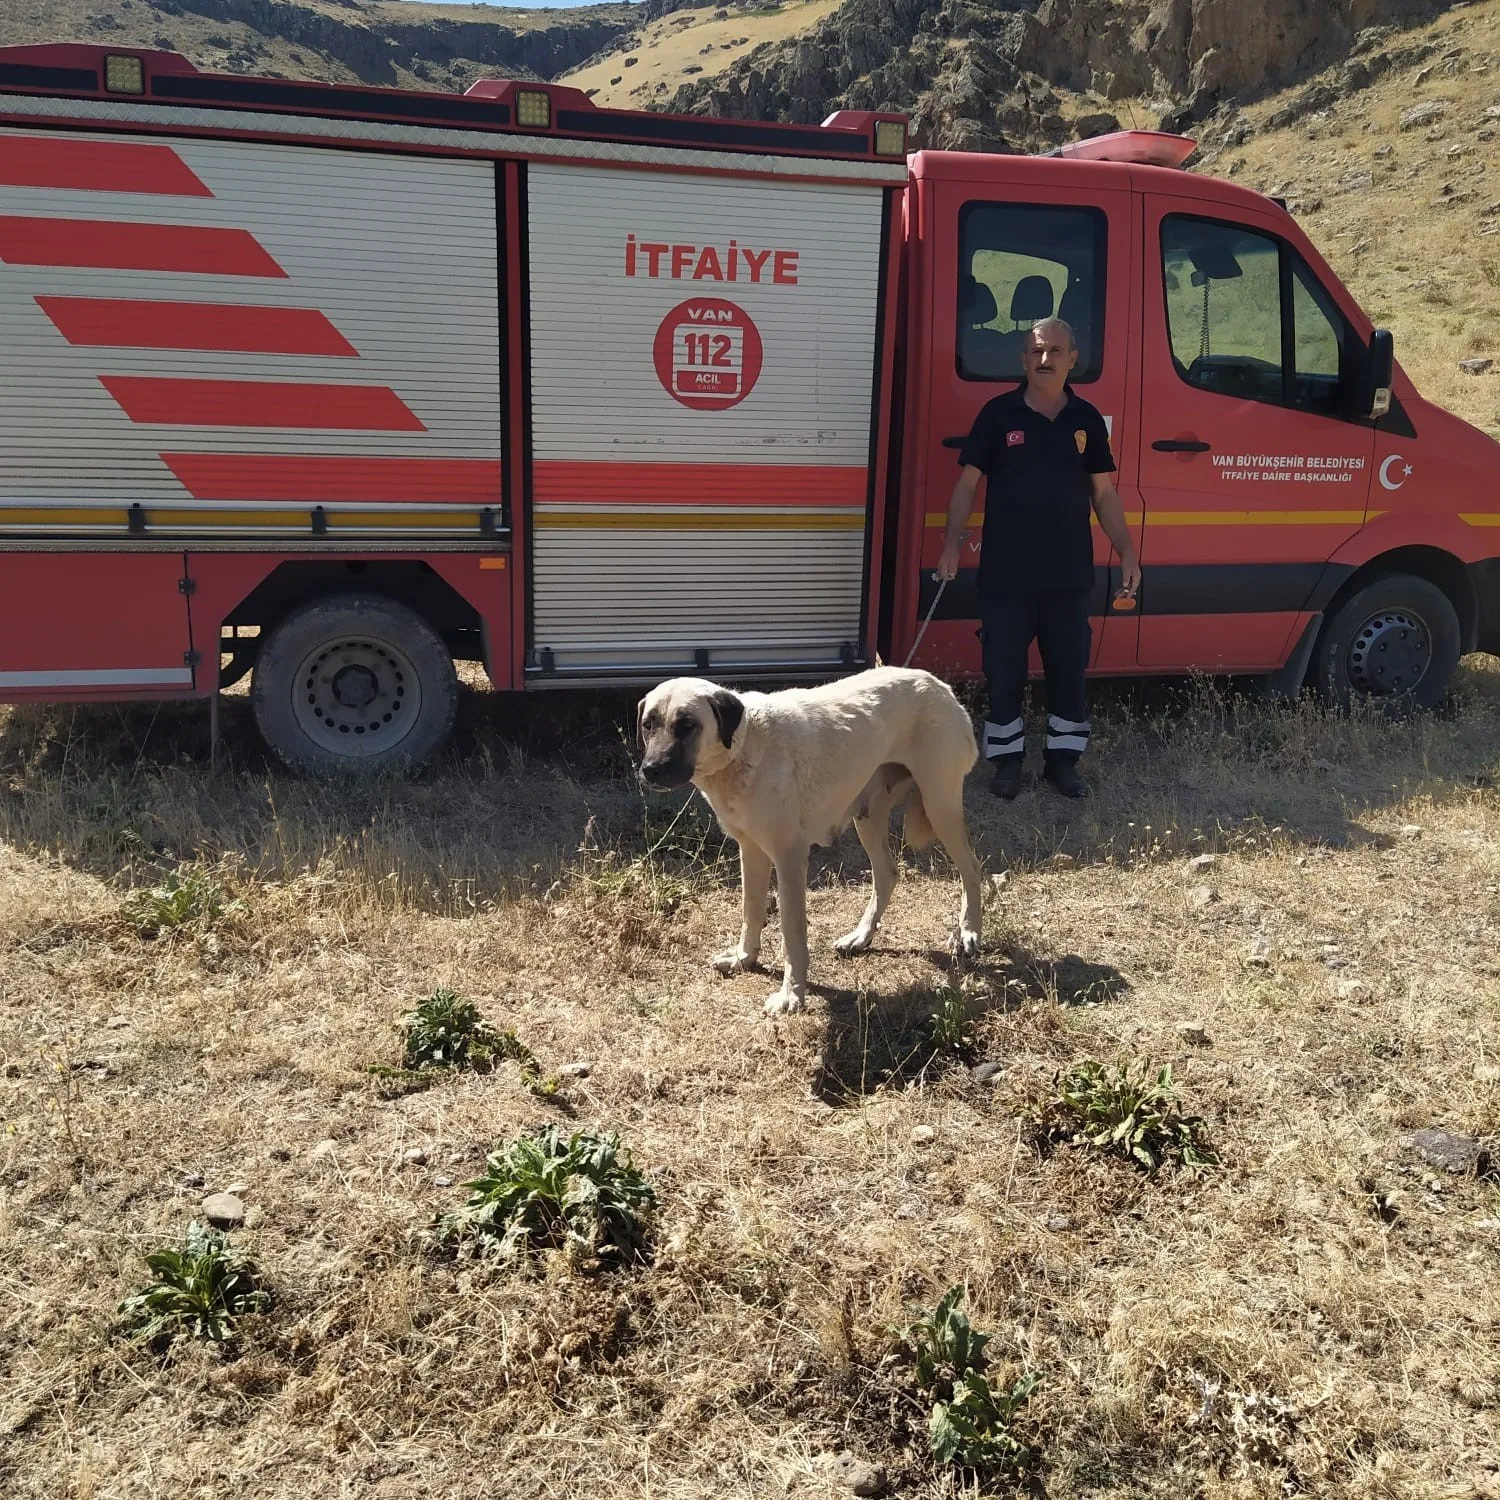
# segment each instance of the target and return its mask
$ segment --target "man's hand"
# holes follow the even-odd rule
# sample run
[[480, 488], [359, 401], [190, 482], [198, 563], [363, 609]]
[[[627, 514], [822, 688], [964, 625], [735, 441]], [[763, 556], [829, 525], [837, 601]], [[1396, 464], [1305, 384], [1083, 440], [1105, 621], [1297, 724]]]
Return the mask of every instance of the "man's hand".
[[964, 465], [948, 503], [944, 542], [936, 570], [937, 577], [942, 581], [950, 581], [956, 577], [967, 528], [979, 485], [983, 475], [980, 469], [971, 465]]
[[1120, 562], [1121, 570], [1121, 583], [1123, 591], [1133, 596], [1137, 594], [1140, 588], [1142, 575], [1136, 553], [1132, 550], [1121, 556]]

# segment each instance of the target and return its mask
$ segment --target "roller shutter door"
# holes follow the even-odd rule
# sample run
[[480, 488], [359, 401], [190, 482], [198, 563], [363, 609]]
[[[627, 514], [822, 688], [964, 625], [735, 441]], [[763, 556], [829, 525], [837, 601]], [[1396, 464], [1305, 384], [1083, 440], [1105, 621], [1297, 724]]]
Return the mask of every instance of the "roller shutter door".
[[691, 670], [706, 650], [712, 668], [837, 666], [860, 643], [882, 217], [881, 190], [533, 164], [528, 182], [533, 449], [533, 658], [559, 673]]
[[0, 130], [0, 315], [7, 355], [0, 367], [0, 530], [116, 533], [123, 506], [142, 505], [153, 528], [205, 535], [307, 530], [310, 511], [321, 505], [331, 530], [476, 534], [480, 509], [500, 506], [500, 365], [494, 165], [234, 141], [147, 138]]

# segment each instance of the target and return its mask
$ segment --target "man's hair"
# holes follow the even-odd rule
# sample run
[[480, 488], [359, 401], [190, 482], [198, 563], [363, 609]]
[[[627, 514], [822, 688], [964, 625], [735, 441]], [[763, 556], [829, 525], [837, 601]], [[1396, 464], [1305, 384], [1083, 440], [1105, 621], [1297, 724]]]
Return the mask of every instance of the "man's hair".
[[1076, 350], [1078, 346], [1075, 333], [1072, 327], [1067, 321], [1055, 316], [1051, 316], [1036, 321], [1032, 326], [1030, 332], [1034, 334], [1045, 329], [1060, 329], [1066, 334], [1070, 348]]

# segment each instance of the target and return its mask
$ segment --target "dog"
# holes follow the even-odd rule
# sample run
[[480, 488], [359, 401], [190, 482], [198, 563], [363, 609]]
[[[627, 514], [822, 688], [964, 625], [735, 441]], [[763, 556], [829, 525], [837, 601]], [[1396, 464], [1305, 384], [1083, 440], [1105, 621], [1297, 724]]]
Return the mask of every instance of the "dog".
[[852, 820], [872, 866], [873, 892], [858, 925], [833, 945], [846, 957], [869, 949], [896, 882], [896, 865], [889, 843], [889, 814], [909, 796], [904, 835], [914, 849], [939, 839], [963, 881], [957, 948], [962, 957], [977, 957], [980, 943], [981, 872], [967, 835], [963, 804], [964, 780], [979, 757], [970, 718], [948, 686], [926, 671], [879, 666], [823, 686], [737, 694], [703, 678], [677, 677], [655, 687], [638, 705], [639, 777], [651, 789], [677, 788], [690, 782], [704, 794], [725, 832], [739, 843], [744, 921], [738, 945], [714, 958], [713, 965], [724, 976], [757, 965], [773, 865], [776, 873], [784, 959], [783, 986], [764, 1003], [767, 1015], [804, 1010], [809, 962], [805, 894], [810, 847], [832, 843]]

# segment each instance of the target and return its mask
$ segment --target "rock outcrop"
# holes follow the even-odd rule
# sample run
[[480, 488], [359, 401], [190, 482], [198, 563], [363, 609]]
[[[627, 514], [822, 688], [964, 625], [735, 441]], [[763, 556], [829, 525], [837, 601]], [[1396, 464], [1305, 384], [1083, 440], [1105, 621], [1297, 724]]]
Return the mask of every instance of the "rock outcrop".
[[[1208, 116], [1231, 100], [1244, 101], [1289, 85], [1351, 52], [1380, 25], [1409, 25], [1448, 7], [1454, 0], [1244, 0], [849, 0], [834, 15], [800, 39], [758, 47], [721, 76], [684, 85], [662, 107], [675, 111], [812, 122], [841, 107], [908, 110], [919, 143], [957, 149], [1044, 149], [1066, 138], [1115, 127], [1111, 101], [1148, 98], [1156, 101], [1155, 117], [1136, 124], [1180, 126]], [[1074, 96], [1074, 117], [1066, 119], [1058, 89]], [[647, 0], [660, 8], [672, 0]]]

